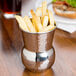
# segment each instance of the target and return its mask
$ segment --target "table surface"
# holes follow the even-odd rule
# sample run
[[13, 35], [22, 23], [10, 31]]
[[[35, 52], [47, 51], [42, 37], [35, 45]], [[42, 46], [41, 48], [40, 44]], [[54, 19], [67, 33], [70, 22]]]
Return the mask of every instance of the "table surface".
[[27, 70], [25, 68], [22, 63], [21, 58], [21, 50], [23, 46], [23, 41], [21, 31], [20, 31], [17, 23], [15, 19], [6, 19], [2, 17], [0, 19], [0, 76], [76, 76], [76, 32], [75, 32], [71, 34], [68, 33], [58, 29], [56, 29], [54, 36], [53, 45], [55, 49], [56, 55], [55, 62], [53, 66], [51, 66], [53, 67], [44, 72], [40, 73], [34, 73]]

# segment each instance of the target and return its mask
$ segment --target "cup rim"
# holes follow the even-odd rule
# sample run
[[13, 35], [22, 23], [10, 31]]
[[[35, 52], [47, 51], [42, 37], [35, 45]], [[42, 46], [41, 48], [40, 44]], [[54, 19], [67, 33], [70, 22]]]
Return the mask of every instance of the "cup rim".
[[47, 32], [29, 32], [24, 30], [20, 28], [21, 30], [21, 31], [31, 34], [45, 34], [53, 31], [58, 27], [55, 27], [55, 28]]

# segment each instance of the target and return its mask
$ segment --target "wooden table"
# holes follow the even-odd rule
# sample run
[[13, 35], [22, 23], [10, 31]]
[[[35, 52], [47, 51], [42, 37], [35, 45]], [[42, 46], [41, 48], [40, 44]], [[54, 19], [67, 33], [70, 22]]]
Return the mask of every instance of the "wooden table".
[[55, 49], [56, 54], [55, 65], [54, 63], [53, 67], [46, 71], [41, 73], [33, 73], [27, 70], [26, 70], [21, 61], [21, 50], [23, 46], [23, 41], [21, 31], [20, 31], [17, 23], [15, 19], [5, 19], [2, 17], [1, 16], [0, 23], [0, 76], [76, 76], [76, 32], [75, 32], [72, 34], [70, 34], [61, 30], [57, 29], [56, 29], [54, 37], [53, 45]]

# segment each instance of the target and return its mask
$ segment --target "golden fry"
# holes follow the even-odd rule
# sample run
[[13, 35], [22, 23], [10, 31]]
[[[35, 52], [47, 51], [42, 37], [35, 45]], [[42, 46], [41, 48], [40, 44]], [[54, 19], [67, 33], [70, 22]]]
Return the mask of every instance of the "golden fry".
[[36, 26], [34, 20], [35, 19], [32, 19], [32, 23], [35, 28], [36, 32], [37, 31]]
[[47, 26], [48, 24], [48, 16], [44, 16], [42, 20], [42, 24], [43, 26]]
[[42, 29], [42, 25], [40, 19], [40, 17], [39, 17], [35, 14], [33, 10], [31, 10], [32, 18], [34, 20], [35, 26], [38, 32], [39, 31]]
[[33, 10], [31, 10], [32, 18], [30, 18], [27, 16], [26, 15], [23, 19], [21, 16], [15, 15], [16, 18], [18, 22], [21, 29], [26, 31], [33, 32], [47, 32], [52, 30], [57, 26], [54, 26], [55, 21], [53, 15], [51, 11], [47, 9], [47, 3], [45, 0], [42, 4], [42, 7], [37, 8], [36, 12], [35, 14]]
[[36, 14], [37, 16], [41, 16], [42, 14], [42, 8], [40, 6], [38, 9], [37, 7]]
[[36, 32], [35, 28], [32, 23], [29, 17], [27, 15], [26, 17], [25, 15], [24, 20], [27, 26], [31, 33], [32, 32]]
[[49, 9], [48, 11], [48, 14], [50, 25], [53, 25], [54, 27], [54, 18], [52, 13]]
[[26, 24], [21, 16], [15, 15], [15, 17], [19, 24], [19, 26], [21, 29], [29, 32], [29, 31]]
[[42, 17], [46, 15], [47, 5], [46, 1], [45, 0], [42, 4]]
[[40, 32], [47, 32], [52, 30], [57, 26], [48, 25], [50, 26], [44, 27], [43, 28]]

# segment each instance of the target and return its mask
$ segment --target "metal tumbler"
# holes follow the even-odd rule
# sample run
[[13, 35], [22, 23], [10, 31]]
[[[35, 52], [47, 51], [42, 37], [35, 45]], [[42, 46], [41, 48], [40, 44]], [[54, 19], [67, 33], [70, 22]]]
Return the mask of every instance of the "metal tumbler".
[[35, 33], [27, 32], [22, 30], [23, 39], [24, 43], [24, 46], [21, 53], [22, 61], [25, 67], [29, 70], [35, 72], [40, 72], [45, 70], [49, 68], [52, 68], [50, 67], [54, 64], [55, 58], [55, 51], [52, 45], [54, 33], [56, 28], [48, 32], [40, 33]]

